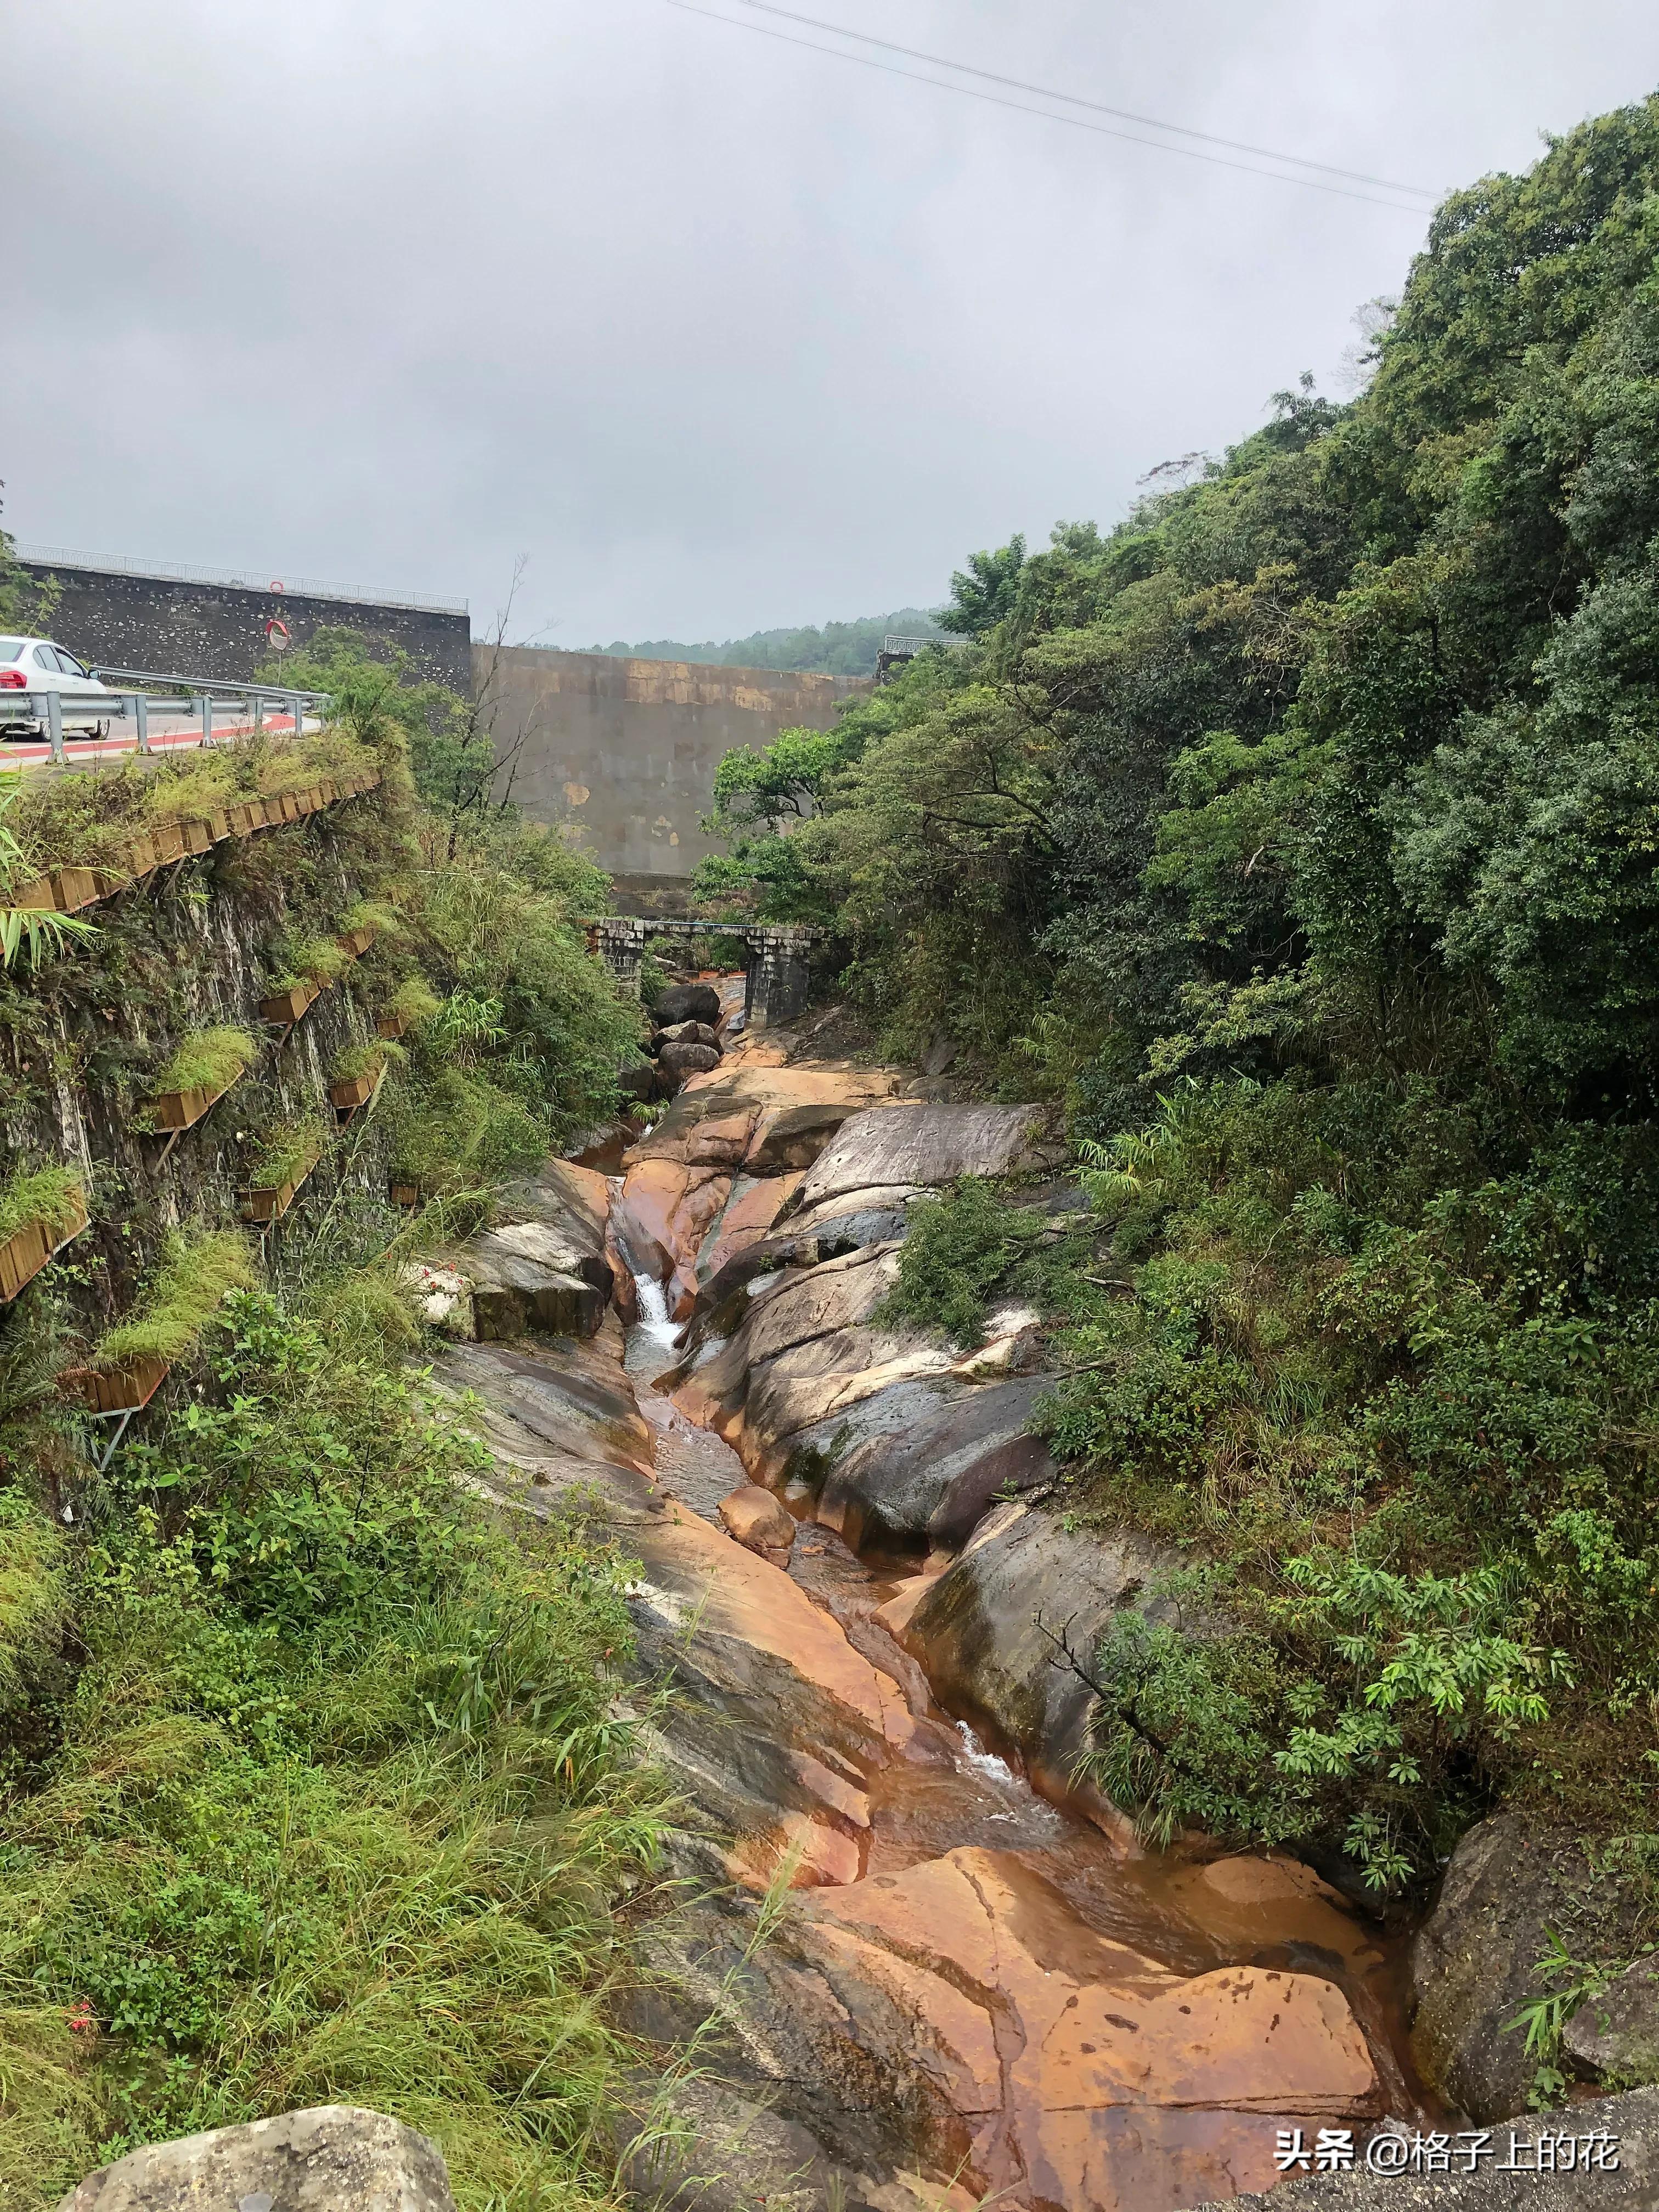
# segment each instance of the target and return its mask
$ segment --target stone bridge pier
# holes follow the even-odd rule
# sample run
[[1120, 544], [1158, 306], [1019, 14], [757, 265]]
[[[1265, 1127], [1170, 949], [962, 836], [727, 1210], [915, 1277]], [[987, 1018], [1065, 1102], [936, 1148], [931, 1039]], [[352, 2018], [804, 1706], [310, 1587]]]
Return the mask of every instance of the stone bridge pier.
[[745, 947], [745, 1016], [748, 1028], [758, 1030], [789, 1021], [805, 1009], [810, 993], [810, 949], [826, 933], [819, 927], [805, 925], [726, 924], [652, 917], [612, 916], [586, 923], [590, 947], [602, 957], [624, 993], [639, 995], [641, 960], [647, 939], [672, 934], [689, 938], [714, 933], [741, 939]]

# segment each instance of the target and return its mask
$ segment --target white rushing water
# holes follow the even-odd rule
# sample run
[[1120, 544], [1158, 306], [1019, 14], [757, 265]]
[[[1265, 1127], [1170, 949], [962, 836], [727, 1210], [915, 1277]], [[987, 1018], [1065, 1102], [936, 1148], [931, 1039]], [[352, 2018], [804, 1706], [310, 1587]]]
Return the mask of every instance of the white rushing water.
[[635, 1276], [638, 1303], [638, 1329], [652, 1343], [660, 1346], [665, 1354], [672, 1354], [678, 1348], [681, 1328], [669, 1316], [664, 1287], [653, 1275], [640, 1273]]

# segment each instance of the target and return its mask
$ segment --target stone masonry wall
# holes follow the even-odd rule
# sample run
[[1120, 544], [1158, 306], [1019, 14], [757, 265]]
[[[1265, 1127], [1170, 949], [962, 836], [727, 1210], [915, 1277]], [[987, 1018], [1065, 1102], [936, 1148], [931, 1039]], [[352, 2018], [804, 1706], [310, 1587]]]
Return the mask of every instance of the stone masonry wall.
[[88, 663], [246, 683], [272, 658], [265, 629], [270, 617], [280, 617], [299, 650], [324, 626], [347, 626], [361, 633], [374, 650], [407, 652], [418, 675], [467, 694], [472, 679], [470, 617], [464, 613], [194, 582], [26, 561], [20, 564], [39, 581], [54, 576], [63, 589], [49, 627], [57, 641]]
[[[372, 793], [291, 826], [220, 844], [85, 910], [98, 932], [90, 956], [74, 946], [36, 979], [14, 969], [0, 988], [0, 1165], [27, 1171], [60, 1162], [84, 1172], [91, 1222], [51, 1272], [77, 1327], [91, 1336], [127, 1310], [167, 1230], [195, 1218], [212, 1227], [235, 1225], [252, 1129], [310, 1110], [330, 1121], [329, 1073], [346, 1050], [373, 1040], [372, 953], [319, 998], [283, 1042], [259, 1018], [270, 950], [290, 923], [292, 889], [304, 882], [325, 912], [339, 913], [363, 894], [345, 834], [349, 811], [375, 805]], [[257, 1065], [161, 1162], [162, 1140], [137, 1126], [156, 1068], [187, 1030], [221, 1023], [238, 1024], [263, 1040]], [[277, 1268], [283, 1247], [313, 1234], [344, 1184], [371, 1200], [386, 1195], [386, 1151], [379, 1116], [370, 1114], [337, 1140], [302, 1188], [288, 1217], [269, 1234]], [[387, 1207], [387, 1240], [400, 1218]]]

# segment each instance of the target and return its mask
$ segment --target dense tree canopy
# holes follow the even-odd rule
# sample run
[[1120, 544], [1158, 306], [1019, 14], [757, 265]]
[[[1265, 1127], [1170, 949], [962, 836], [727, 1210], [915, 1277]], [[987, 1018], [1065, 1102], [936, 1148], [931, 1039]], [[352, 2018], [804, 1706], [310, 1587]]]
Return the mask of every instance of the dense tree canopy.
[[[969, 559], [940, 622], [972, 642], [922, 657], [817, 744], [809, 804], [768, 811], [761, 798], [794, 775], [799, 735], [723, 776], [720, 813], [746, 849], [717, 886], [839, 919], [863, 989], [901, 1030], [941, 1020], [994, 1060], [1030, 1042], [1033, 1012], [1054, 1012], [1092, 1039], [1073, 1105], [1109, 1124], [1175, 1064], [1266, 1072], [1309, 1058], [1328, 1070], [1338, 1036], [1402, 1066], [1461, 1044], [1555, 1100], [1646, 1101], [1659, 1041], [1654, 866], [1659, 737], [1659, 103], [1584, 125], [1523, 176], [1488, 178], [1440, 209], [1358, 400], [1339, 407], [1303, 387], [1277, 395], [1271, 422], [1186, 483], [1153, 492], [1111, 532], [1066, 524], [1034, 555], [1019, 540]], [[788, 811], [813, 816], [785, 868], [768, 846]]]
[[1649, 1738], [1659, 1690], [1659, 96], [1572, 131], [1524, 175], [1488, 177], [1441, 207], [1354, 401], [1334, 405], [1304, 380], [1236, 447], [1164, 471], [1115, 528], [1066, 523], [1035, 553], [1018, 539], [967, 561], [944, 619], [965, 642], [927, 652], [814, 743], [808, 790], [797, 738], [726, 770], [720, 806], [733, 851], [704, 873], [710, 900], [833, 926], [848, 986], [900, 1048], [948, 1033], [988, 1086], [1063, 1101], [1133, 1295], [1079, 1291], [1051, 1433], [1085, 1507], [1189, 1544], [1241, 1632], [1197, 1651], [1130, 1616], [1102, 1651], [1101, 1778], [1157, 1832], [1183, 1824], [1269, 1839], [1334, 1831], [1381, 1886], [1425, 1871], [1496, 1789], [1565, 1791], [1583, 1819], [1659, 1835]]

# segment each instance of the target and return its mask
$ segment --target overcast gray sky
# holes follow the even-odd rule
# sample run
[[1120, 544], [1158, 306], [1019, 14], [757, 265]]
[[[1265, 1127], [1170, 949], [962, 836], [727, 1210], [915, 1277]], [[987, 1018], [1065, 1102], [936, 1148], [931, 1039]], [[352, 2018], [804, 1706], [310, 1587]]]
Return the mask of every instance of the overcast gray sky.
[[[27, 0], [8, 11], [0, 448], [8, 527], [27, 542], [465, 595], [484, 629], [521, 553], [529, 558], [511, 629], [568, 647], [614, 636], [699, 638], [936, 602], [965, 552], [1064, 518], [1115, 519], [1152, 465], [1247, 433], [1272, 392], [1309, 368], [1334, 386], [1357, 304], [1401, 285], [1424, 218], [1016, 114], [648, 0]], [[1178, 124], [1438, 189], [1535, 158], [1540, 134], [1644, 94], [1659, 82], [1659, 9], [1639, 0], [790, 0], [805, 13]], [[698, 0], [717, 16], [789, 29], [737, 0]]]

